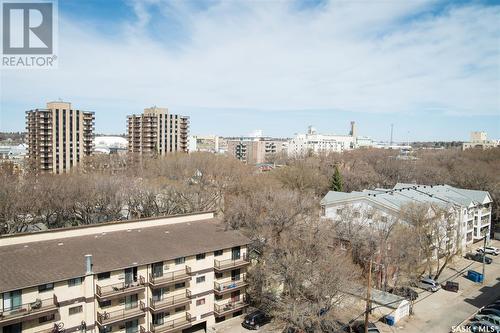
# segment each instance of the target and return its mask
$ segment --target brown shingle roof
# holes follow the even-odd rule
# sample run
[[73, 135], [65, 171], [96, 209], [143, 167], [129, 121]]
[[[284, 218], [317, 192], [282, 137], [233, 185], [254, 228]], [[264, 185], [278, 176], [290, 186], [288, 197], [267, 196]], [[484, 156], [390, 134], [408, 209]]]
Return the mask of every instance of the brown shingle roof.
[[85, 275], [84, 254], [93, 254], [93, 273], [105, 272], [140, 265], [213, 251], [248, 244], [250, 240], [236, 231], [224, 231], [215, 219], [201, 221], [180, 223], [122, 231], [109, 232], [103, 235], [99, 233], [90, 235], [36, 242], [25, 244], [0, 246], [0, 292], [8, 291], [46, 283], [64, 280]]

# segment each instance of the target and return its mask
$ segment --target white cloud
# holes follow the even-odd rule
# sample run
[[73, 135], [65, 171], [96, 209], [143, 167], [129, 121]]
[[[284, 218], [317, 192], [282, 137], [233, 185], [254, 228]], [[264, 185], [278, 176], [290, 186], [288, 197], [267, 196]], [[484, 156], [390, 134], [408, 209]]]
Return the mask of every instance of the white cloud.
[[[137, 21], [123, 25], [123, 34], [112, 38], [76, 21], [60, 17], [59, 55], [59, 71], [2, 71], [2, 102], [24, 100], [31, 108], [48, 99], [59, 97], [84, 103], [83, 108], [95, 107], [140, 111], [142, 107], [151, 105], [255, 109], [334, 109], [367, 112], [384, 112], [405, 113], [425, 111], [473, 115], [498, 114], [500, 107], [500, 84], [499, 7], [466, 6], [451, 8], [440, 15], [422, 15], [410, 22], [406, 17], [420, 13], [432, 3], [411, 1], [373, 2], [336, 2], [308, 10], [298, 11], [287, 2], [246, 2], [220, 1], [203, 10], [191, 8], [184, 1], [165, 4], [159, 0], [135, 1], [131, 5], [137, 16]], [[182, 40], [170, 44], [161, 38], [163, 31], [150, 31], [151, 25], [168, 30], [171, 17], [182, 23]], [[173, 31], [165, 31], [171, 37]]]

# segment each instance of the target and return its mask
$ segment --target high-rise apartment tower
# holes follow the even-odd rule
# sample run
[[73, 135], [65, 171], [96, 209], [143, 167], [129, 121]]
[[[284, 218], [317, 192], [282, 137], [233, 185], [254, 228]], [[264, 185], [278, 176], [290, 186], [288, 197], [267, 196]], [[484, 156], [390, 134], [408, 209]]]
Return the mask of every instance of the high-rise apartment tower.
[[47, 103], [46, 109], [37, 109], [26, 111], [26, 118], [28, 149], [28, 155], [33, 167], [38, 171], [47, 172], [60, 173], [67, 172], [72, 167], [78, 164], [84, 156], [90, 156], [93, 152], [94, 113], [80, 110], [72, 109], [71, 103], [59, 101]]
[[163, 155], [175, 152], [188, 152], [189, 117], [169, 113], [168, 109], [155, 107], [146, 108], [143, 114], [139, 115], [130, 115], [127, 120], [128, 124], [128, 151], [131, 153], [148, 154], [156, 154]]

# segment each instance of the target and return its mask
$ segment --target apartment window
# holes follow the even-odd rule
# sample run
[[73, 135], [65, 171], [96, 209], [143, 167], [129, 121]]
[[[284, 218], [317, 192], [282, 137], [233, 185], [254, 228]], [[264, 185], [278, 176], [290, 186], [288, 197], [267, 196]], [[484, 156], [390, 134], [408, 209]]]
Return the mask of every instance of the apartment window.
[[47, 284], [46, 284], [38, 286], [38, 291], [40, 292], [44, 292], [48, 291], [53, 290], [54, 286], [54, 284], [53, 283], [49, 283]]
[[108, 300], [104, 301], [99, 301], [99, 304], [100, 308], [104, 308], [112, 306], [111, 305], [111, 300]]
[[175, 313], [181, 312], [186, 310], [186, 307], [184, 306], [179, 307], [175, 308]]
[[109, 279], [110, 277], [110, 272], [105, 272], [97, 274], [97, 279], [100, 280]]
[[200, 253], [202, 254], [197, 254], [196, 256], [196, 260], [201, 260], [205, 259], [205, 255], [206, 257], [205, 253]]
[[53, 314], [45, 316], [39, 318], [39, 322], [40, 324], [43, 323], [47, 322], [52, 321], [55, 319], [55, 315]]
[[106, 326], [102, 328], [99, 329], [99, 333], [108, 333], [112, 331], [112, 327], [113, 326], [109, 325], [107, 326]]
[[217, 257], [215, 256], [219, 256], [223, 255], [223, 250], [218, 250], [214, 251], [214, 256]]
[[215, 300], [218, 301], [219, 301], [223, 299], [223, 295], [221, 295], [215, 294]]
[[79, 278], [69, 279], [68, 282], [68, 286], [70, 287], [77, 286], [82, 284], [82, 279], [80, 276]]
[[201, 283], [205, 282], [206, 279], [205, 276], [200, 276], [196, 278], [196, 283]]
[[196, 301], [196, 305], [198, 306], [206, 304], [205, 303], [205, 298], [201, 298], [203, 299], [199, 299]]
[[223, 277], [223, 273], [221, 272], [215, 272], [215, 278], [217, 279], [221, 279]]
[[185, 282], [180, 282], [182, 283], [176, 283], [175, 285], [175, 289], [178, 289], [185, 288]]
[[83, 307], [81, 304], [80, 306], [70, 307], [69, 310], [69, 315], [73, 315], [83, 312]]
[[185, 257], [179, 257], [181, 258], [176, 258], [175, 260], [175, 264], [177, 265], [184, 264], [185, 262]]

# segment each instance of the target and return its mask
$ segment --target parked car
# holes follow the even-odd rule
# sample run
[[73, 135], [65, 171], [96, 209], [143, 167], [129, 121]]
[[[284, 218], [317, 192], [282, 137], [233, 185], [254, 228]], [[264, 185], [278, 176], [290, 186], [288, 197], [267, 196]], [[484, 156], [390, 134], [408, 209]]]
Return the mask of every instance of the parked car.
[[257, 310], [245, 316], [243, 323], [242, 321], [242, 326], [248, 329], [255, 330], [259, 329], [262, 326], [270, 322], [272, 318], [264, 312], [260, 310]]
[[491, 309], [489, 308], [500, 310], [500, 303], [494, 303], [487, 305], [485, 308]]
[[440, 285], [434, 280], [428, 277], [426, 278], [422, 278], [417, 284], [418, 287], [425, 290], [435, 292], [439, 290], [440, 289]]
[[418, 297], [418, 293], [414, 290], [412, 288], [406, 287], [399, 287], [397, 288], [390, 288], [389, 287], [388, 292], [405, 298], [411, 301], [415, 301]]
[[487, 321], [496, 325], [500, 325], [500, 318], [499, 316], [491, 315], [476, 315], [475, 318], [476, 320], [481, 321]]
[[472, 322], [466, 326], [472, 333], [484, 332], [495, 333], [500, 333], [500, 327], [486, 321], [474, 321]]
[[445, 285], [443, 287], [444, 290], [455, 292], [458, 292], [459, 288], [459, 283], [457, 282], [447, 281]]
[[[364, 322], [361, 321], [354, 324], [352, 327], [355, 333], [364, 333], [365, 331], [365, 326]], [[380, 331], [373, 322], [369, 322], [368, 327], [368, 332], [371, 333], [380, 333]]]
[[500, 310], [492, 308], [483, 308], [479, 313], [479, 314], [484, 315], [493, 315], [500, 316]]
[[[467, 253], [465, 256], [465, 258], [479, 262], [483, 263], [483, 254], [478, 252], [479, 253]], [[486, 264], [491, 264], [492, 262], [492, 258], [485, 256], [485, 260], [484, 260]]]
[[483, 247], [477, 248], [477, 252], [481, 253], [486, 252], [484, 253], [494, 255], [496, 256], [500, 254], [500, 249], [493, 247], [488, 246], [483, 250]]

